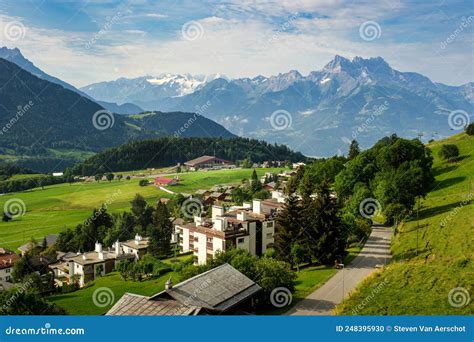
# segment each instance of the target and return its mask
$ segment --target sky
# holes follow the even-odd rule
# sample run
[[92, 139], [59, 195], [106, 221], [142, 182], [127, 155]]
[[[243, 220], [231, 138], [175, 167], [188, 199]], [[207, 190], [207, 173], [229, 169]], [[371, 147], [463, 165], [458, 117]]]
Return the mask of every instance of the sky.
[[357, 1], [330, 0], [226, 1], [76, 0], [0, 0], [0, 46], [18, 47], [29, 60], [46, 72], [76, 86], [83, 86], [96, 82], [164, 73], [223, 74], [232, 78], [276, 75], [294, 69], [304, 74], [320, 69], [336, 55], [371, 57], [382, 56], [394, 69], [422, 73], [434, 81], [452, 85], [460, 85], [474, 80], [473, 51], [474, 2], [453, 0], [417, 1], [387, 0]]

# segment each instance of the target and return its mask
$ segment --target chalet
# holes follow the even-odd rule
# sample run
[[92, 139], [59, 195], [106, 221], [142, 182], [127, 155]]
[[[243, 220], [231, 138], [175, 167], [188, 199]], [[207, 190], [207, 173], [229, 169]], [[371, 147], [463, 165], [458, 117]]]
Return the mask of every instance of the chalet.
[[118, 316], [152, 316], [179, 315], [184, 316], [218, 314], [230, 314], [244, 310], [252, 309], [252, 298], [261, 291], [261, 287], [243, 274], [228, 264], [224, 264], [175, 285], [172, 284], [171, 279], [166, 282], [164, 290], [150, 297], [127, 293], [121, 297], [115, 305], [105, 315]]
[[149, 240], [148, 238], [144, 238], [141, 236], [137, 234], [134, 239], [126, 241], [120, 243], [122, 251], [126, 254], [130, 254], [134, 255], [137, 260], [142, 256], [147, 253], [148, 250]]
[[184, 165], [191, 170], [204, 169], [212, 169], [229, 168], [236, 167], [232, 162], [212, 156], [202, 156], [195, 159], [185, 162]]
[[[11, 277], [11, 273], [14, 265], [20, 258], [17, 254], [10, 250], [2, 248], [0, 248], [0, 282], [10, 283], [12, 279]], [[3, 287], [8, 287], [8, 284]]]
[[175, 185], [177, 184], [179, 180], [177, 177], [173, 178], [161, 177], [156, 177], [154, 180], [154, 184], [157, 186], [168, 186]]
[[123, 253], [122, 245], [118, 241], [114, 243], [113, 249], [105, 250], [102, 248], [102, 244], [96, 242], [94, 251], [81, 253], [61, 253], [60, 260], [56, 263], [49, 265], [53, 272], [56, 285], [61, 286], [65, 284], [71, 284], [77, 282], [82, 287], [87, 283], [94, 280], [99, 277], [111, 272], [115, 268], [116, 264], [124, 260], [135, 260], [135, 255]]
[[50, 247], [55, 244], [58, 238], [58, 234], [49, 234], [43, 239], [42, 243], [37, 243], [29, 242], [19, 247], [18, 249], [20, 252], [21, 256], [25, 255], [30, 251], [34, 249], [39, 248], [43, 246], [46, 247]]
[[175, 224], [175, 233], [178, 237], [178, 244], [182, 253], [193, 252], [196, 257], [198, 264], [206, 264], [208, 260], [212, 259], [218, 251], [224, 251], [232, 247], [244, 249], [248, 251], [253, 255], [262, 255], [270, 245], [274, 243], [274, 220], [277, 212], [283, 207], [284, 203], [280, 202], [276, 198], [265, 200], [254, 200], [252, 204], [247, 204], [242, 207], [234, 208], [226, 213], [223, 207], [215, 205], [212, 208], [212, 218], [208, 219], [197, 216], [194, 216], [194, 221], [190, 223]]

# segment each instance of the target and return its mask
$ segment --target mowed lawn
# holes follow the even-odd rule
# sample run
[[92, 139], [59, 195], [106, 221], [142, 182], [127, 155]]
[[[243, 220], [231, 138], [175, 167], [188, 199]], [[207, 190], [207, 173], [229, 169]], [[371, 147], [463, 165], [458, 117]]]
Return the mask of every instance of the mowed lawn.
[[[50, 233], [58, 233], [66, 227], [74, 227], [88, 218], [94, 208], [98, 208], [106, 202], [110, 212], [118, 212], [130, 209], [130, 202], [137, 193], [141, 194], [150, 204], [154, 204], [159, 198], [173, 196], [153, 186], [139, 187], [139, 179], [133, 177], [131, 180], [91, 182], [85, 182], [70, 184], [61, 184], [48, 186], [43, 189], [37, 188], [31, 190], [0, 196], [0, 207], [4, 207], [6, 202], [10, 200], [21, 200], [24, 204], [26, 211], [24, 215], [16, 218], [8, 223], [0, 222], [0, 246], [14, 249], [33, 238], [40, 239]], [[200, 171], [185, 173], [180, 173], [181, 183], [176, 186], [169, 187], [171, 191], [190, 194], [199, 189], [208, 189], [218, 184], [241, 183], [242, 179], [249, 179], [253, 169], [234, 169], [230, 170]], [[280, 172], [280, 169], [257, 169], [257, 173], [260, 177], [266, 172]]]
[[[429, 145], [433, 152], [436, 181], [434, 188], [421, 203], [419, 228], [415, 217], [403, 224], [392, 240], [392, 253], [395, 261], [384, 271], [376, 274], [362, 284], [346, 303], [337, 309], [344, 314], [391, 315], [465, 315], [474, 313], [474, 266], [473, 262], [474, 250], [474, 182], [474, 137], [460, 134], [442, 141], [433, 143]], [[437, 158], [441, 144], [455, 144], [459, 147], [461, 158], [457, 163], [448, 163]], [[418, 257], [416, 254], [418, 234]]]
[[122, 280], [118, 272], [112, 272], [102, 277], [98, 278], [84, 288], [74, 292], [48, 297], [48, 301], [56, 304], [66, 310], [66, 313], [70, 315], [103, 315], [127, 292], [141, 295], [150, 296], [164, 290], [166, 281], [171, 277], [172, 281], [176, 284], [178, 280], [176, 273], [172, 272], [167, 273], [155, 279], [142, 281]]

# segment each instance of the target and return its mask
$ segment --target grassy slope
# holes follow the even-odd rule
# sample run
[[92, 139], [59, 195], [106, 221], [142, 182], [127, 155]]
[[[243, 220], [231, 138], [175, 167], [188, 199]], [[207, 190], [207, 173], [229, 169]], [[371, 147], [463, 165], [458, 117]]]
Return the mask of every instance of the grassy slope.
[[[178, 283], [177, 276], [174, 272], [170, 272], [155, 279], [142, 281], [143, 282], [133, 281], [126, 281], [122, 280], [118, 272], [113, 272], [97, 279], [87, 287], [74, 292], [49, 297], [48, 301], [56, 304], [65, 309], [67, 314], [72, 315], [101, 315], [105, 313], [127, 292], [141, 295], [150, 296], [164, 290], [165, 282], [171, 277], [174, 283]], [[93, 300], [95, 290], [98, 297], [100, 293], [107, 293], [100, 288], [108, 288], [113, 294], [110, 301], [107, 301], [109, 305], [102, 307], [95, 305]]]
[[[152, 204], [162, 197], [172, 196], [154, 186], [140, 187], [137, 179], [128, 180], [106, 182], [108, 181], [85, 183], [62, 184], [45, 187], [45, 189], [38, 188], [22, 192], [4, 195], [0, 197], [0, 209], [4, 206], [5, 202], [10, 199], [21, 199], [25, 204], [27, 210], [25, 215], [7, 223], [0, 222], [0, 247], [15, 248], [28, 241], [33, 237], [40, 238], [50, 233], [58, 233], [66, 227], [72, 227], [82, 222], [90, 216], [94, 207], [99, 207], [110, 200], [109, 211], [117, 212], [129, 209], [131, 201], [136, 193], [140, 193]], [[191, 193], [199, 189], [207, 189], [217, 184], [240, 183], [243, 178], [250, 178], [252, 169], [235, 169], [233, 170], [203, 171], [179, 174], [182, 181], [178, 186], [169, 187], [173, 191], [178, 192]], [[281, 169], [256, 169], [259, 176], [271, 171], [277, 171]]]
[[[436, 314], [465, 315], [474, 313], [473, 292], [474, 266], [473, 262], [474, 246], [474, 179], [471, 183], [472, 202], [468, 203], [470, 178], [474, 175], [474, 137], [460, 134], [446, 140], [430, 144], [433, 153], [436, 182], [435, 187], [420, 204], [419, 253], [416, 257], [416, 247], [417, 225], [416, 219], [409, 220], [399, 227], [399, 233], [392, 239], [392, 250], [394, 261], [387, 269], [374, 275], [365, 281], [343, 306], [338, 307], [338, 312], [345, 314], [382, 315], [427, 315]], [[461, 160], [457, 163], [448, 164], [437, 157], [440, 146], [445, 143], [454, 143], [460, 148]], [[471, 297], [471, 303], [460, 308], [452, 307], [447, 300], [451, 288], [462, 287], [468, 290]], [[448, 223], [443, 228], [440, 224], [443, 220]]]

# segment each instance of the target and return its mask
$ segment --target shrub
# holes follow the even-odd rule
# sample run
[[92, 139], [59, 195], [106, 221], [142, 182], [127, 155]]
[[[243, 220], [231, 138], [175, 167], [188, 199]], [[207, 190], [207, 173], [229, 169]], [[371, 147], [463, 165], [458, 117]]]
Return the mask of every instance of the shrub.
[[459, 155], [459, 149], [456, 145], [452, 144], [445, 144], [444, 146], [443, 144], [438, 154], [440, 158], [450, 161], [454, 161]]
[[467, 127], [466, 125], [465, 131], [467, 134], [471, 136], [474, 135], [474, 123], [470, 123]]

